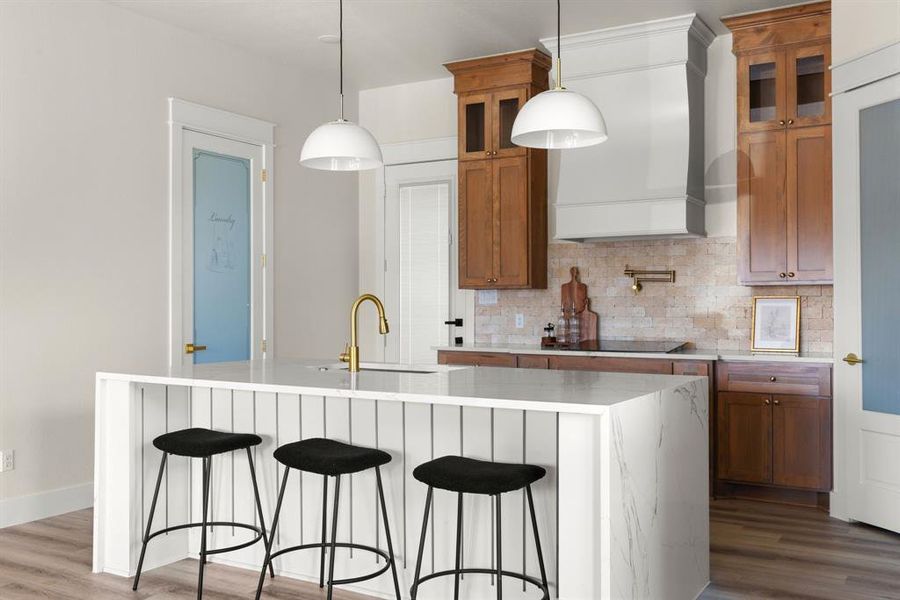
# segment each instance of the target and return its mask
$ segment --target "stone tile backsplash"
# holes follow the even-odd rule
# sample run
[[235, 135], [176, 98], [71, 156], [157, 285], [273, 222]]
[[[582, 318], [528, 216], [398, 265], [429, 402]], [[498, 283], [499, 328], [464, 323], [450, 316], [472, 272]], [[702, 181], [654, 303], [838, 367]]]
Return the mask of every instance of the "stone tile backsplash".
[[[735, 238], [708, 238], [603, 242], [586, 244], [554, 243], [549, 246], [549, 281], [547, 290], [499, 290], [497, 305], [476, 305], [475, 341], [479, 343], [512, 344], [539, 343], [546, 322], [556, 322], [560, 307], [560, 286], [569, 280], [569, 268], [576, 265], [580, 271], [580, 280], [587, 285], [592, 311], [599, 313], [600, 337], [604, 339], [660, 339], [686, 341], [695, 349], [725, 351], [750, 350], [751, 297], [755, 295], [801, 295], [801, 351], [832, 353], [833, 335], [832, 286], [746, 286], [737, 284]], [[631, 290], [631, 279], [623, 274], [626, 265], [635, 269], [675, 269], [675, 283], [647, 283], [637, 296]], [[524, 316], [524, 328], [515, 328], [516, 313]]]

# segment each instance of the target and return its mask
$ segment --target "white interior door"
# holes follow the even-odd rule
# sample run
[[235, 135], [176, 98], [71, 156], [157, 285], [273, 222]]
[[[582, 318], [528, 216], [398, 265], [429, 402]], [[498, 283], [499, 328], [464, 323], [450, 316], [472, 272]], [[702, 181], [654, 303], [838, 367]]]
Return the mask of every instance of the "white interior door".
[[[471, 341], [473, 329], [474, 295], [458, 288], [456, 204], [457, 163], [454, 159], [424, 163], [389, 166], [385, 167], [384, 247], [385, 258], [384, 299], [391, 326], [391, 335], [384, 337], [386, 362], [415, 363], [436, 363], [435, 346], [452, 344], [456, 336]], [[461, 318], [461, 326], [446, 323]]]
[[263, 178], [263, 147], [214, 135], [185, 130], [182, 137], [181, 152], [181, 355], [183, 364], [245, 360], [261, 355], [265, 326], [264, 282], [262, 270], [264, 211]]
[[[900, 265], [900, 93], [900, 74], [836, 96], [833, 102], [834, 135], [835, 351], [836, 362], [834, 376], [836, 405], [841, 404], [845, 422], [836, 421], [838, 427], [844, 426], [843, 439], [844, 457], [847, 517], [900, 532]], [[863, 362], [853, 365], [850, 353], [857, 355]]]

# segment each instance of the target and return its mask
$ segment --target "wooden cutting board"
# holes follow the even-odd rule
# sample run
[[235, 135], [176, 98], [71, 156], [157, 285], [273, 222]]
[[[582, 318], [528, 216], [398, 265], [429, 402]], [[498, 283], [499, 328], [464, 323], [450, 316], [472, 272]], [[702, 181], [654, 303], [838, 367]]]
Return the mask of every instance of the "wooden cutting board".
[[588, 296], [586, 284], [582, 283], [578, 280], [579, 272], [577, 266], [570, 268], [571, 280], [561, 286], [561, 304], [568, 310], [574, 305], [575, 311], [580, 317], [580, 341], [596, 340], [598, 336], [598, 326], [599, 320], [598, 315], [590, 310], [590, 302]]

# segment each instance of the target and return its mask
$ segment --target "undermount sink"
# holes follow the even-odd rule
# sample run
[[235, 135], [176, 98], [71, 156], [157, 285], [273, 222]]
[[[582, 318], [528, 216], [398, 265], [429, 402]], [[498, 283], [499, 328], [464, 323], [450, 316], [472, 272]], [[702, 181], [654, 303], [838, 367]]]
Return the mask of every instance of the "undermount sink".
[[[360, 372], [379, 372], [413, 374], [433, 374], [455, 370], [460, 367], [444, 365], [411, 365], [388, 363], [362, 363], [360, 366]], [[330, 365], [318, 367], [319, 371], [348, 371], [348, 365], [343, 363], [339, 363]]]

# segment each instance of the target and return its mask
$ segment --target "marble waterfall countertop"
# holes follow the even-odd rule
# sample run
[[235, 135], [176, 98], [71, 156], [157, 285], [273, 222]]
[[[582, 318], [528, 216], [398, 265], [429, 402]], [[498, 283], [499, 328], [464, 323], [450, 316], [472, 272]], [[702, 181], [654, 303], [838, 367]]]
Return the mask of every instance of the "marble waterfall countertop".
[[717, 361], [800, 362], [830, 364], [834, 363], [832, 354], [820, 353], [780, 354], [752, 353], [748, 351], [718, 351], [690, 349], [669, 353], [561, 350], [552, 348], [545, 348], [532, 344], [483, 344], [479, 343], [456, 346], [439, 346], [432, 348], [438, 351], [489, 352], [500, 353], [578, 356], [587, 356], [633, 358], [658, 358], [678, 360]]
[[[247, 466], [254, 454], [261, 501], [271, 517], [284, 467], [272, 456], [277, 447], [296, 440], [323, 437], [380, 449], [392, 457], [382, 468], [387, 508], [402, 588], [410, 589], [427, 488], [413, 476], [414, 467], [444, 454], [542, 466], [548, 474], [532, 486], [551, 597], [563, 599], [694, 600], [709, 582], [709, 388], [706, 377], [456, 366], [363, 364], [364, 371], [352, 375], [334, 361], [264, 360], [198, 365], [134, 373], [98, 373], [95, 411], [93, 571], [129, 577], [135, 573], [161, 457], [151, 441], [165, 432], [194, 427], [259, 434], [262, 441], [252, 454], [214, 457], [210, 509], [212, 521], [253, 521], [254, 493]], [[524, 492], [502, 494], [502, 534], [485, 497], [468, 494], [462, 531], [465, 566], [483, 568], [493, 565], [491, 530], [503, 540], [504, 570], [538, 574]], [[316, 540], [322, 518], [323, 477], [291, 472], [284, 500], [290, 508], [278, 525], [277, 549]], [[167, 465], [165, 489], [154, 525], [200, 521], [204, 510], [199, 463], [180, 458]], [[357, 473], [339, 515], [338, 537], [384, 549], [372, 474]], [[448, 492], [435, 494], [428, 567], [454, 564], [457, 504]], [[201, 533], [192, 527], [157, 538], [147, 547], [147, 569], [198, 556]], [[277, 558], [279, 575], [315, 582], [319, 576], [318, 552], [296, 552]], [[259, 570], [265, 553], [260, 543], [209, 560]], [[219, 548], [248, 542], [249, 531], [225, 526], [206, 533], [209, 546]], [[371, 557], [337, 552], [334, 571], [342, 576], [371, 571]], [[393, 579], [388, 575], [346, 586], [346, 590], [378, 597], [393, 597]], [[464, 577], [459, 597], [488, 600], [496, 594], [486, 577]], [[428, 598], [452, 598], [453, 578], [429, 581]], [[528, 600], [536, 595], [511, 581], [503, 589], [506, 600]]]
[[680, 387], [700, 378], [693, 376], [684, 376], [576, 371], [525, 370], [483, 367], [478, 368], [440, 365], [396, 365], [377, 363], [363, 363], [361, 372], [354, 374], [348, 372], [345, 365], [323, 360], [254, 360], [238, 362], [201, 364], [140, 373], [97, 373], [98, 380], [113, 380], [152, 384], [211, 387], [225, 389], [418, 402], [425, 403], [588, 414], [602, 414], [607, 407], [651, 394]]

